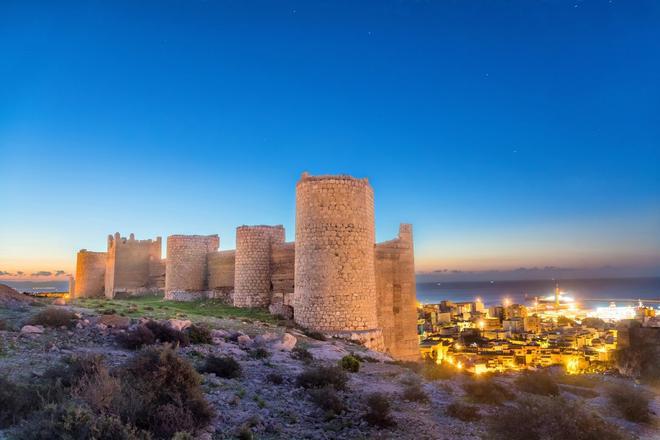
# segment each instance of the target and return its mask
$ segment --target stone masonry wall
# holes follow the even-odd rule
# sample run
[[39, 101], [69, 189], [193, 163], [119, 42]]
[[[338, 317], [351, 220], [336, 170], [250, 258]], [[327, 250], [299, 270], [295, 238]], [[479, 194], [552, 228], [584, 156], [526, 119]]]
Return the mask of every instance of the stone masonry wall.
[[233, 250], [212, 252], [207, 254], [208, 270], [208, 289], [215, 291], [228, 297], [233, 293], [234, 289], [235, 265], [236, 250]]
[[285, 232], [283, 226], [241, 226], [236, 229], [236, 247], [235, 274], [233, 304], [238, 307], [267, 307], [270, 303], [270, 298], [272, 289], [271, 274], [271, 255], [272, 245], [283, 243], [285, 239]]
[[376, 313], [376, 289], [374, 259], [375, 236], [373, 191], [367, 179], [357, 179], [347, 176], [310, 176], [305, 172], [296, 187], [295, 281], [294, 312], [295, 321], [303, 327], [326, 332], [376, 329], [378, 325]]
[[104, 287], [106, 268], [106, 261], [107, 253], [103, 252], [91, 252], [84, 249], [77, 253], [76, 272], [74, 290], [74, 297], [79, 298], [102, 297], [104, 294]]
[[174, 297], [176, 292], [194, 292], [207, 290], [208, 271], [207, 266], [207, 254], [218, 250], [219, 244], [219, 239], [218, 235], [203, 236], [199, 235], [172, 235], [167, 238], [166, 278], [165, 283], [165, 298], [170, 299]]
[[407, 224], [401, 224], [397, 239], [377, 244], [375, 248], [375, 262], [378, 312], [378, 323], [383, 332], [384, 344], [387, 350], [393, 357], [403, 360], [417, 360], [419, 356], [419, 345], [417, 332], [416, 289], [414, 265], [414, 254], [412, 232], [412, 226]]
[[161, 260], [162, 246], [162, 241], [159, 236], [154, 240], [136, 240], [134, 234], [130, 234], [129, 238], [121, 237], [118, 232], [113, 236], [108, 236], [108, 245], [105, 286], [105, 297], [112, 298], [119, 296], [131, 296], [159, 291], [158, 286], [154, 285], [155, 281], [152, 276], [153, 266]]
[[295, 242], [275, 244], [272, 246], [271, 261], [271, 277], [273, 294], [292, 294], [294, 290], [295, 262]]

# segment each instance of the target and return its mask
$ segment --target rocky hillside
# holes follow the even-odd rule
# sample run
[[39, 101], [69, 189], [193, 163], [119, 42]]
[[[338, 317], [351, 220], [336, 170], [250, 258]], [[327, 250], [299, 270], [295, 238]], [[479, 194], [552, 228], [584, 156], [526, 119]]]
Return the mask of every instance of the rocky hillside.
[[[650, 395], [649, 409], [613, 400], [609, 390], [618, 385], [619, 396], [632, 388], [617, 378], [552, 375], [533, 376], [521, 381], [519, 375], [474, 379], [456, 371], [430, 364], [398, 363], [388, 357], [342, 340], [319, 340], [321, 335], [306, 334], [285, 321], [269, 322], [238, 316], [219, 317], [215, 308], [211, 316], [184, 314], [168, 303], [132, 303], [128, 302], [94, 308], [86, 302], [66, 306], [28, 307], [0, 330], [0, 372], [5, 375], [0, 391], [0, 438], [28, 438], [39, 429], [53, 433], [80, 428], [81, 438], [326, 439], [386, 439], [567, 438], [585, 432], [587, 439], [657, 438], [658, 396], [649, 388], [632, 390]], [[37, 385], [41, 394], [52, 397], [52, 406], [31, 407], [17, 396], [30, 394]], [[122, 435], [107, 438], [108, 427], [99, 423], [111, 424]], [[185, 385], [167, 393], [161, 391], [179, 380]], [[240, 314], [229, 310], [223, 315]], [[141, 400], [136, 404], [136, 389]]]

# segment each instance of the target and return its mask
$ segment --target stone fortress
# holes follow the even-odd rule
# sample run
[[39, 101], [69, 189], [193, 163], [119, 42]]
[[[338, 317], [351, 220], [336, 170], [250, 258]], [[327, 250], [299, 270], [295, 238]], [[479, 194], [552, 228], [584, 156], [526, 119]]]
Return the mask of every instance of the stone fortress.
[[419, 359], [412, 225], [401, 224], [397, 238], [381, 243], [375, 243], [374, 194], [368, 180], [342, 175], [311, 176], [304, 172], [296, 187], [296, 211], [295, 242], [286, 242], [284, 226], [241, 226], [236, 229], [236, 250], [220, 250], [220, 236], [174, 235], [167, 237], [167, 259], [162, 259], [162, 240], [136, 240], [132, 233], [127, 240], [118, 233], [108, 237], [108, 252], [79, 251], [77, 257], [74, 296], [114, 298], [163, 292], [168, 300], [189, 301], [204, 298], [221, 299], [237, 307], [262, 307], [291, 319], [303, 328], [353, 340], [375, 350], [387, 352], [397, 359], [414, 360]]

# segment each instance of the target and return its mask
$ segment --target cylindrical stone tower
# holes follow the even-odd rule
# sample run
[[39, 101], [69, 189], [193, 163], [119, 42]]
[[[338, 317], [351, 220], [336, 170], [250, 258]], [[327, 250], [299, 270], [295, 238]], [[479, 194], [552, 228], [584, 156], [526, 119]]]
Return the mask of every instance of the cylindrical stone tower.
[[207, 253], [217, 251], [219, 244], [219, 235], [202, 236], [198, 235], [172, 235], [167, 238], [167, 247], [165, 293], [165, 299], [173, 299], [176, 292], [199, 292], [207, 289]]
[[84, 249], [77, 253], [75, 285], [74, 297], [78, 298], [91, 297], [100, 297], [104, 296], [105, 279], [106, 271], [106, 263], [107, 253], [103, 252], [91, 252]]
[[285, 231], [282, 225], [274, 226], [239, 226], [236, 231], [236, 250], [234, 291], [233, 302], [236, 307], [267, 307], [270, 303], [272, 287], [271, 272], [271, 253], [272, 245], [276, 243], [283, 243], [285, 239]]
[[313, 176], [304, 173], [296, 187], [295, 277], [294, 310], [295, 321], [302, 326], [319, 331], [332, 332], [363, 330], [377, 329], [376, 292], [374, 261], [375, 231], [373, 191], [367, 179], [358, 179], [343, 175]]

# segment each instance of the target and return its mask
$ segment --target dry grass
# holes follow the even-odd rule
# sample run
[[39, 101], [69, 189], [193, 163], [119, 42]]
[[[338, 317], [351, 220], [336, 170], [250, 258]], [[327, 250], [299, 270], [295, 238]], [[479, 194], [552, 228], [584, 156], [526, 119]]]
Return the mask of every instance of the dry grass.
[[646, 423], [651, 420], [649, 406], [650, 400], [646, 392], [638, 387], [630, 385], [619, 384], [611, 386], [607, 389], [607, 395], [611, 404], [622, 414], [624, 418], [630, 421], [640, 423]]
[[475, 421], [481, 419], [481, 415], [477, 406], [471, 405], [456, 401], [447, 406], [446, 412], [450, 416], [466, 422]]
[[555, 396], [559, 395], [560, 391], [559, 387], [553, 377], [546, 373], [540, 372], [525, 372], [515, 379], [514, 384], [518, 390], [529, 393], [546, 396]]
[[344, 370], [337, 366], [332, 366], [328, 367], [324, 366], [318, 366], [316, 367], [308, 368], [299, 375], [296, 380], [296, 385], [305, 388], [323, 388], [327, 386], [332, 386], [338, 390], [344, 390], [348, 381], [348, 377], [344, 371]]
[[514, 394], [504, 386], [492, 380], [492, 379], [485, 378], [464, 383], [463, 388], [469, 400], [474, 403], [482, 403], [487, 404], [500, 405], [505, 402], [514, 398]]
[[53, 307], [48, 307], [32, 317], [29, 322], [32, 325], [41, 325], [45, 327], [50, 327], [54, 328], [65, 327], [70, 328], [75, 325], [76, 315], [68, 309]]
[[391, 414], [390, 398], [385, 393], [373, 393], [367, 397], [366, 402], [367, 410], [363, 417], [370, 425], [384, 428], [396, 425], [396, 423]]
[[227, 356], [209, 356], [205, 361], [203, 365], [199, 370], [203, 373], [212, 373], [221, 378], [238, 378], [242, 376], [242, 366], [234, 358]]

